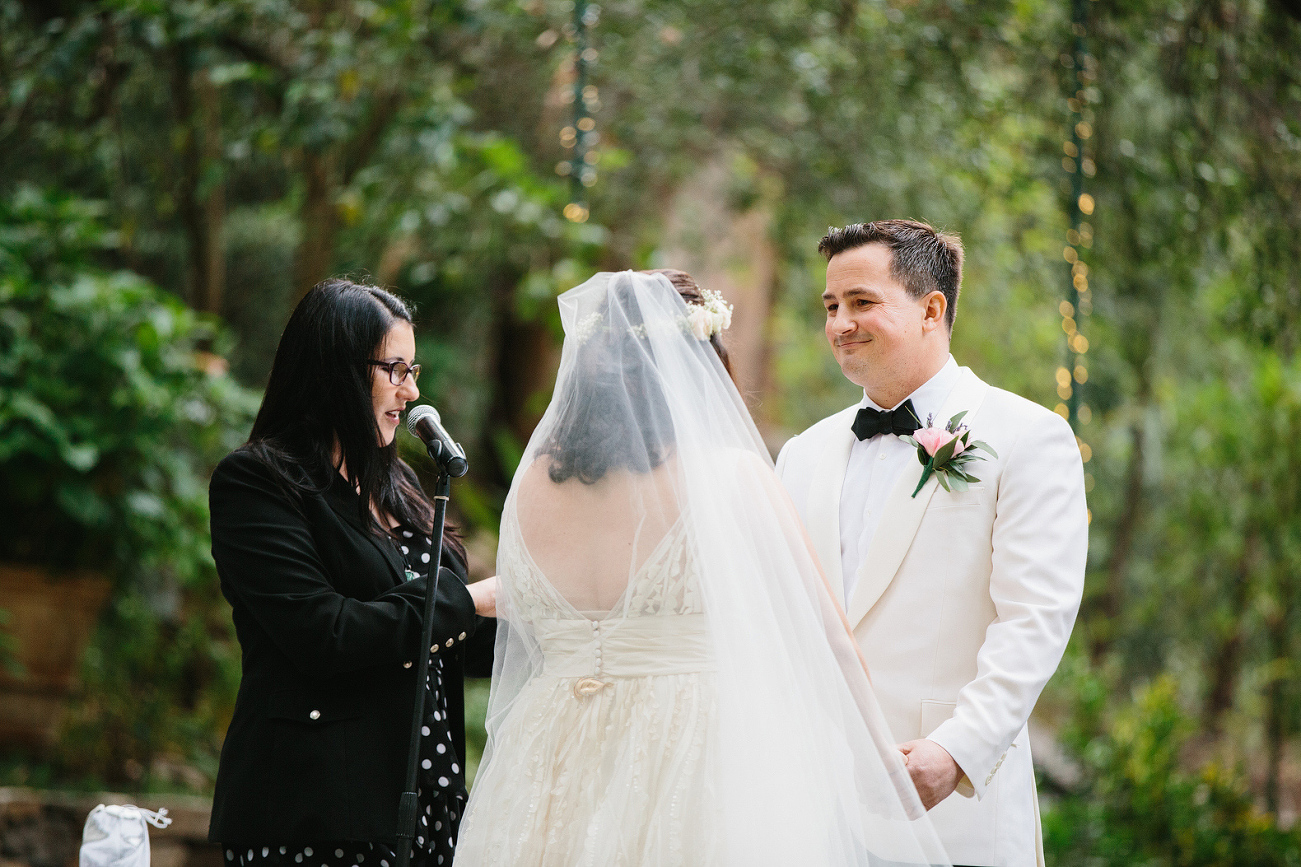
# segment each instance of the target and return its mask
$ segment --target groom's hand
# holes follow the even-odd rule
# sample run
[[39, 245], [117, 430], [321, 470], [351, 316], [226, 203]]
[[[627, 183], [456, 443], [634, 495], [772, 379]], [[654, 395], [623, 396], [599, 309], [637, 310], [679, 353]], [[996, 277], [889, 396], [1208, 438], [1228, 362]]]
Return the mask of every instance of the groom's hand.
[[948, 752], [936, 742], [926, 739], [918, 739], [901, 744], [897, 747], [904, 756], [904, 760], [924, 808], [929, 810], [953, 793], [964, 772]]

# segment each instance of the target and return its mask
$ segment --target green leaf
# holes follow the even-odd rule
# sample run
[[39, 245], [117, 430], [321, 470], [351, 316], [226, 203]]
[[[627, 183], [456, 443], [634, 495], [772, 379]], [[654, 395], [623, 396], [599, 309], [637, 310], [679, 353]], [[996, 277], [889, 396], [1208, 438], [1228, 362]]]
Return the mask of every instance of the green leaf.
[[915, 448], [919, 463], [925, 465], [930, 461], [930, 457], [922, 446], [912, 437], [905, 436], [899, 438], [906, 441]]
[[949, 432], [955, 431], [961, 420], [968, 413], [965, 410], [958, 413], [951, 418], [947, 424], [945, 429]]
[[99, 449], [92, 444], [66, 444], [60, 450], [63, 458], [71, 467], [80, 472], [87, 472], [97, 464], [99, 457]]
[[969, 485], [966, 476], [959, 471], [948, 474], [948, 480], [954, 491], [961, 492], [968, 490]]
[[166, 516], [167, 505], [156, 495], [147, 491], [136, 490], [128, 493], [125, 498], [127, 507], [136, 514], [149, 519], [160, 519]]

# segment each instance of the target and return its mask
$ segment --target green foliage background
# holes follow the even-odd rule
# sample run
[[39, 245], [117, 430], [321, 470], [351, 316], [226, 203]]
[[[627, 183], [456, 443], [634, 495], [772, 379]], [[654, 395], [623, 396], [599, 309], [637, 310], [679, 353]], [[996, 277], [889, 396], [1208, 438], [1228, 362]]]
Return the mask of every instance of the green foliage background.
[[[0, 2], [0, 196], [3, 200], [5, 365], [26, 357], [48, 376], [5, 379], [0, 416], [0, 473], [35, 454], [57, 470], [61, 493], [46, 501], [112, 542], [120, 586], [87, 665], [85, 706], [68, 732], [56, 778], [93, 774], [118, 785], [174, 785], [210, 771], [239, 672], [206, 552], [203, 468], [243, 435], [287, 312], [312, 281], [341, 272], [386, 283], [417, 303], [424, 392], [468, 445], [474, 474], [456, 489], [459, 516], [488, 552], [506, 483], [549, 393], [559, 337], [553, 297], [597, 270], [709, 262], [715, 229], [736, 245], [725, 267], [761, 318], [735, 332], [752, 358], [749, 400], [771, 445], [855, 398], [822, 343], [818, 239], [827, 225], [888, 216], [914, 216], [962, 234], [968, 256], [953, 353], [989, 381], [1055, 407], [1063, 380], [1079, 390], [1093, 526], [1085, 603], [1066, 662], [1039, 705], [1040, 729], [1062, 744], [1071, 773], [1045, 771], [1048, 841], [1054, 863], [1295, 864], [1300, 765], [1301, 490], [1298, 242], [1301, 213], [1301, 12], [1288, 0], [1081, 0], [1087, 61], [1075, 60], [1071, 0], [777, 0], [738, 7], [727, 0], [612, 0], [589, 14], [588, 106], [597, 122], [587, 223], [560, 216], [575, 190], [555, 169], [570, 156], [558, 135], [573, 120], [573, 0], [244, 0]], [[1092, 306], [1070, 311], [1089, 344], [1083, 376], [1067, 368], [1062, 302], [1072, 281], [1065, 245], [1078, 249]], [[84, 344], [14, 324], [68, 306], [136, 323], [125, 329], [66, 328]], [[104, 488], [96, 472], [148, 442], [139, 488]], [[122, 358], [194, 358], [197, 351], [225, 357], [234, 376], [201, 374], [187, 361], [132, 368]], [[86, 402], [99, 374], [131, 384], [139, 409]], [[1095, 204], [1076, 238], [1068, 236], [1074, 172]], [[1070, 124], [1084, 120], [1083, 153], [1070, 153]], [[59, 396], [63, 380], [86, 391]]]

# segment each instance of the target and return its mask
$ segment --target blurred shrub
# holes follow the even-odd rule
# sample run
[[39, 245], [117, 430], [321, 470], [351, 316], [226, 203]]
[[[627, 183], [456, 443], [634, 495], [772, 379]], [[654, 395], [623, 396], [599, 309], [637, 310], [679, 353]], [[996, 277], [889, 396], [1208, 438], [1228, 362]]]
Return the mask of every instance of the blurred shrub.
[[134, 273], [106, 269], [115, 238], [100, 225], [95, 204], [31, 188], [22, 188], [0, 207], [0, 491], [0, 558], [59, 567], [89, 567], [113, 576], [114, 592], [85, 664], [85, 696], [70, 724], [60, 763], [69, 776], [91, 775], [111, 783], [142, 782], [160, 754], [211, 753], [222, 732], [238, 674], [238, 657], [215, 579], [208, 534], [207, 479], [214, 462], [245, 438], [258, 398], [224, 373], [225, 338], [214, 320], [196, 313]]
[[210, 465], [243, 438], [256, 398], [225, 375], [217, 323], [196, 313], [133, 273], [100, 271], [91, 257], [113, 242], [97, 225], [93, 205], [24, 189], [0, 210], [0, 485], [7, 494], [0, 502], [0, 555], [16, 561], [87, 566], [126, 577], [145, 567], [173, 569], [184, 579], [193, 578], [206, 555], [206, 477]]
[[1195, 771], [1186, 770], [1180, 760], [1195, 727], [1178, 707], [1174, 679], [1164, 676], [1142, 691], [1133, 703], [1104, 720], [1107, 692], [1098, 679], [1083, 675], [1075, 692], [1079, 703], [1073, 726], [1063, 732], [1066, 745], [1079, 758], [1084, 772], [1082, 788], [1055, 804], [1044, 816], [1046, 858], [1050, 865], [1114, 867], [1290, 867], [1301, 864], [1301, 826], [1284, 832], [1273, 815], [1258, 810], [1239, 771], [1211, 762]]

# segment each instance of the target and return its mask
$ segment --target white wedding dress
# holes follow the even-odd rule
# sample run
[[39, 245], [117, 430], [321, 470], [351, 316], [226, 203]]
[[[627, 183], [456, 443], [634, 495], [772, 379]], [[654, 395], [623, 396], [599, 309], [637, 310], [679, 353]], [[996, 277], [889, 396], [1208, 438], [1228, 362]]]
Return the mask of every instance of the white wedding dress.
[[498, 556], [498, 634], [487, 722], [488, 742], [461, 826], [455, 861], [459, 867], [757, 867], [761, 865], [868, 865], [870, 852], [891, 862], [947, 864], [880, 713], [861, 657], [742, 401], [710, 345], [692, 336], [685, 304], [664, 278], [626, 272], [600, 275], [560, 297], [566, 336], [554, 398], [529, 443], [505, 503]]
[[491, 762], [481, 769], [474, 788], [476, 802], [493, 806], [470, 813], [462, 827], [457, 863], [552, 867], [587, 865], [717, 865], [716, 805], [709, 770], [716, 734], [715, 683], [697, 570], [690, 551], [688, 523], [680, 519], [636, 572], [613, 611], [581, 613], [568, 603], [534, 564], [517, 533], [500, 540], [499, 572], [512, 575], [512, 601], [518, 620], [534, 628], [543, 658], [542, 672], [525, 686], [498, 732], [495, 750], [511, 760]]

